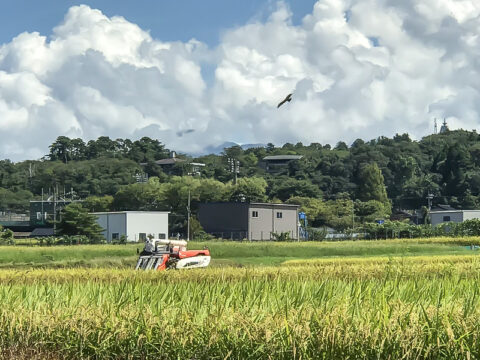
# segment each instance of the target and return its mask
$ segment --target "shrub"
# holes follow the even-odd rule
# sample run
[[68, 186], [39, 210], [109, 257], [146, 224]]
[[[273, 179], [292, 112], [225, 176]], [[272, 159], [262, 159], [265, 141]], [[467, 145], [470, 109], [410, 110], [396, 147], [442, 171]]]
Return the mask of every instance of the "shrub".
[[272, 236], [274, 241], [287, 241], [291, 240], [290, 234], [287, 230], [287, 232], [283, 232], [279, 233], [275, 232], [272, 232]]

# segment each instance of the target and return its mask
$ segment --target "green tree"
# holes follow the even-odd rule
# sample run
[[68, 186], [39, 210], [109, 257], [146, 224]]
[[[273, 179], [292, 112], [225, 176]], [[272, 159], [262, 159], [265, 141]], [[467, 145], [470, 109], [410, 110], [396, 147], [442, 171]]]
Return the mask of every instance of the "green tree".
[[375, 200], [385, 205], [390, 204], [389, 200], [387, 196], [386, 188], [384, 182], [384, 178], [380, 169], [376, 163], [371, 163], [361, 168], [358, 181], [359, 183], [357, 196], [360, 200], [364, 201]]
[[4, 211], [19, 212], [23, 212], [29, 210], [29, 201], [32, 199], [33, 195], [30, 191], [26, 190], [19, 189], [18, 191], [11, 191], [7, 189], [0, 188], [0, 210]]
[[272, 182], [270, 194], [271, 199], [275, 197], [283, 201], [287, 201], [289, 198], [298, 196], [303, 197], [322, 198], [322, 193], [320, 189], [319, 189], [317, 185], [312, 184], [310, 180], [298, 180], [286, 177], [280, 177], [282, 178], [277, 178]]
[[357, 200], [355, 203], [355, 217], [356, 221], [361, 223], [368, 222], [372, 222], [379, 219], [387, 219], [390, 217], [391, 211], [389, 204], [387, 206], [383, 203], [379, 201], [375, 200], [371, 200], [364, 202]]
[[71, 159], [71, 153], [72, 143], [71, 139], [65, 136], [59, 136], [53, 144], [49, 146], [50, 150], [49, 156], [50, 160], [59, 160], [65, 163]]
[[203, 235], [205, 235], [205, 232], [199, 221], [196, 217], [190, 217], [190, 233], [191, 239], [195, 239], [200, 237]]
[[13, 231], [9, 229], [5, 229], [1, 230], [0, 228], [0, 241], [3, 243], [10, 244], [8, 245], [13, 245], [15, 244], [14, 235]]
[[109, 195], [104, 195], [106, 196], [91, 196], [86, 198], [83, 204], [84, 207], [88, 209], [88, 211], [93, 212], [99, 212], [108, 211], [112, 210], [113, 200], [114, 200], [113, 196]]
[[61, 213], [61, 219], [58, 224], [58, 228], [61, 234], [68, 235], [84, 235], [88, 237], [92, 243], [98, 243], [105, 239], [101, 234], [103, 230], [97, 222], [96, 216], [88, 213], [88, 210], [79, 203], [71, 203], [64, 208]]
[[335, 200], [330, 200], [326, 202], [327, 208], [321, 221], [326, 225], [338, 230], [343, 231], [350, 228], [355, 225], [354, 216], [354, 202], [350, 199], [346, 197], [341, 197]]
[[266, 194], [267, 182], [263, 178], [259, 177], [254, 177], [250, 178], [239, 178], [236, 185], [230, 185], [229, 194], [229, 201], [239, 201], [243, 199], [249, 202], [263, 202], [267, 200]]
[[293, 204], [300, 205], [300, 211], [305, 212], [309, 225], [315, 227], [325, 225], [325, 221], [321, 221], [326, 218], [327, 213], [328, 209], [326, 204], [321, 200], [316, 198], [302, 197], [292, 197], [285, 202], [288, 204]]
[[165, 201], [165, 196], [166, 184], [160, 183], [158, 178], [153, 177], [146, 183], [138, 183], [126, 185], [120, 188], [120, 190], [115, 194], [112, 207], [116, 210], [168, 210], [168, 205]]

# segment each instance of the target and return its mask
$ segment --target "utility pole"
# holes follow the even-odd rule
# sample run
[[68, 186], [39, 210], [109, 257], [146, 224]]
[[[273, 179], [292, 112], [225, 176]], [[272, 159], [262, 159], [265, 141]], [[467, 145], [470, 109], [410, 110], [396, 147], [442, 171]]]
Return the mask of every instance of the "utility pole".
[[53, 234], [55, 237], [56, 233], [56, 198], [58, 191], [58, 185], [55, 185], [54, 189], [53, 204]]
[[352, 232], [353, 234], [354, 225], [355, 227], [354, 218], [354, 202], [352, 199]]
[[234, 175], [234, 185], [238, 184], [237, 183], [237, 174], [239, 173], [240, 163], [239, 161], [234, 158], [228, 158], [228, 160], [227, 160], [230, 166], [230, 173], [231, 171]]
[[44, 215], [44, 190], [42, 186], [41, 197], [41, 214], [42, 226], [45, 223], [46, 219]]
[[[428, 195], [426, 197], [428, 201], [428, 208], [427, 215], [424, 222], [426, 224], [431, 211], [432, 203], [432, 201], [434, 197], [434, 195], [430, 193], [428, 193]], [[431, 224], [431, 221], [430, 222]]]
[[188, 195], [187, 212], [187, 241], [191, 240], [190, 239], [190, 219], [191, 215], [190, 204], [190, 198], [191, 194], [189, 189]]
[[428, 201], [428, 210], [430, 213], [432, 205], [432, 201], [434, 197], [434, 195], [430, 193], [429, 193], [426, 198]]

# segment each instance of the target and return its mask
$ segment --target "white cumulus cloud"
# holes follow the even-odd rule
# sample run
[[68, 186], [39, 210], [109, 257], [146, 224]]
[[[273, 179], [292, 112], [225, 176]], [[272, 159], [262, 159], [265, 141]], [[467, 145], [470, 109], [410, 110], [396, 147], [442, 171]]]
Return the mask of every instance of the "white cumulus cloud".
[[[395, 1], [391, 0], [320, 0], [300, 24], [292, 24], [289, 7], [281, 2], [265, 22], [255, 21], [226, 31], [217, 46], [211, 48], [194, 38], [188, 42], [163, 42], [122, 17], [107, 17], [100, 11], [84, 5], [72, 7], [49, 37], [36, 33], [21, 33], [10, 42], [0, 46], [0, 129], [3, 135], [0, 145], [0, 157], [16, 160], [39, 157], [45, 154], [50, 143], [59, 135], [81, 137], [87, 140], [103, 135], [126, 138], [154, 137], [178, 151], [200, 152], [208, 146], [228, 141], [246, 143], [321, 142], [353, 141], [357, 137], [368, 139], [382, 135], [391, 136], [397, 132], [408, 132], [417, 138], [431, 131], [433, 117], [447, 118], [453, 127], [477, 128], [480, 109], [479, 60], [480, 6], [476, 0]], [[277, 109], [275, 105], [293, 90], [293, 101]], [[213, 78], [204, 78], [205, 68], [214, 69]]]

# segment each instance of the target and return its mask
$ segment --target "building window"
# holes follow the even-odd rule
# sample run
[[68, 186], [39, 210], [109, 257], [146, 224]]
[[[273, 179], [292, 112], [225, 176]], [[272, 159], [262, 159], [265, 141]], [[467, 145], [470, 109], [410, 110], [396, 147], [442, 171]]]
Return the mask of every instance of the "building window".
[[258, 218], [258, 211], [252, 211], [252, 218]]
[[112, 233], [112, 240], [118, 240], [119, 238], [119, 233]]
[[282, 218], [282, 212], [277, 212], [276, 215], [277, 218], [280, 219]]
[[146, 233], [139, 233], [139, 241], [146, 241], [147, 237], [146, 238]]
[[451, 220], [450, 216], [443, 216], [443, 222], [447, 222], [451, 221]]
[[166, 239], [166, 234], [164, 233], [159, 233], [158, 235], [158, 239]]

